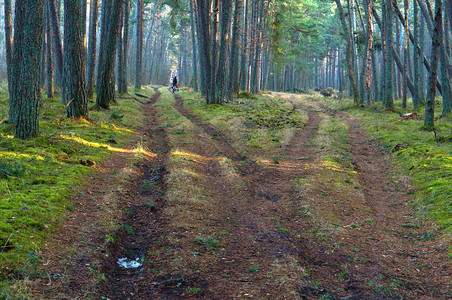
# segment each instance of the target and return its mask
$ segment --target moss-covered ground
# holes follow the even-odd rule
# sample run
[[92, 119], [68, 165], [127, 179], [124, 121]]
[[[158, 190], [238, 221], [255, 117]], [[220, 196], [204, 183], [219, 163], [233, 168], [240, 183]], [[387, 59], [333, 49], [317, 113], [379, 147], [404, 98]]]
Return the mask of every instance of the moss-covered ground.
[[422, 108], [417, 112], [419, 119], [404, 119], [403, 114], [415, 111], [410, 103], [407, 108], [401, 108], [401, 101], [395, 101], [396, 112], [385, 111], [380, 103], [372, 107], [355, 107], [351, 101], [340, 101], [326, 98], [321, 100], [329, 107], [347, 112], [360, 119], [369, 133], [377, 138], [387, 150], [394, 153], [394, 158], [398, 163], [401, 171], [409, 175], [415, 188], [415, 199], [412, 204], [421, 213], [433, 217], [445, 232], [452, 233], [452, 114], [441, 116], [442, 109], [441, 100], [437, 100], [435, 108], [435, 114], [437, 118], [435, 125], [435, 131], [428, 131], [423, 129], [424, 121], [424, 112]]
[[[144, 98], [125, 96], [117, 96], [117, 103], [113, 103], [110, 110], [94, 110], [95, 102], [89, 101], [89, 118], [76, 120], [64, 118], [64, 108], [59, 98], [49, 99], [44, 94], [40, 113], [39, 137], [27, 140], [13, 139], [13, 126], [2, 122], [0, 128], [0, 280], [20, 276], [30, 276], [29, 268], [39, 261], [39, 251], [45, 248], [46, 237], [73, 207], [73, 196], [80, 191], [90, 174], [95, 170], [98, 163], [115, 153], [133, 151], [129, 144], [137, 128], [142, 124], [143, 115], [141, 109]], [[8, 104], [7, 90], [3, 87], [0, 91], [0, 117], [4, 122], [7, 118]]]

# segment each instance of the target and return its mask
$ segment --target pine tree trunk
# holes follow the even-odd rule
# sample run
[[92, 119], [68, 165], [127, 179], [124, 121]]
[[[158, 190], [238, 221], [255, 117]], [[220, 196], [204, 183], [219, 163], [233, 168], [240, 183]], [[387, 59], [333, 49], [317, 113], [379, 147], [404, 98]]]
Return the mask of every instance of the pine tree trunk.
[[420, 102], [419, 91], [420, 87], [419, 85], [421, 73], [421, 67], [424, 67], [419, 63], [420, 59], [420, 48], [416, 47], [419, 43], [419, 9], [416, 0], [413, 0], [414, 12], [414, 18], [413, 22], [414, 32], [414, 40], [413, 44], [414, 44], [413, 54], [414, 76], [414, 85], [413, 106], [416, 111], [420, 106]]
[[196, 0], [197, 12], [198, 30], [198, 34], [200, 38], [201, 42], [199, 46], [200, 48], [200, 56], [202, 56], [201, 66], [203, 75], [202, 80], [204, 80], [205, 84], [206, 100], [207, 104], [215, 103], [213, 96], [215, 91], [212, 91], [212, 87], [211, 83], [212, 77], [211, 69], [212, 71], [211, 60], [211, 37], [209, 33], [209, 10], [208, 1], [204, 0]]
[[119, 95], [123, 93], [122, 81], [123, 69], [122, 71], [123, 65], [123, 35], [122, 33], [124, 28], [123, 19], [125, 18], [120, 17], [119, 32], [117, 40], [117, 43], [116, 48], [117, 46], [116, 55], [116, 83]]
[[135, 89], [141, 89], [142, 81], [142, 60], [143, 38], [143, 0], [137, 0], [136, 5], [137, 9], [136, 28], [137, 26], [136, 33], [136, 49], [135, 68], [136, 66], [135, 73]]
[[99, 94], [99, 87], [101, 79], [102, 74], [104, 70], [102, 69], [105, 64], [105, 55], [106, 49], [105, 44], [107, 39], [109, 35], [108, 29], [110, 25], [108, 23], [110, 20], [111, 11], [112, 7], [112, 2], [117, 0], [102, 0], [101, 24], [100, 25], [100, 41], [98, 47], [97, 69], [96, 80], [95, 87], [96, 85], [96, 93]]
[[79, 0], [64, 0], [64, 62], [63, 85], [62, 93], [63, 95], [63, 103], [66, 108], [66, 118], [74, 118], [88, 116], [88, 108], [85, 90], [85, 68], [84, 57], [85, 53], [83, 43], [83, 34], [84, 28], [82, 22], [82, 9]]
[[207, 91], [206, 74], [204, 74], [205, 70], [204, 66], [205, 64], [204, 60], [203, 45], [203, 37], [201, 37], [201, 33], [202, 31], [201, 26], [201, 22], [199, 12], [199, 5], [196, 1], [193, 8], [194, 10], [195, 23], [196, 27], [197, 48], [197, 52], [199, 57], [199, 83], [201, 94], [206, 97], [207, 95]]
[[[446, 63], [446, 55], [447, 51], [442, 51], [441, 50], [440, 59], [441, 65], [442, 67], [440, 79], [442, 84], [443, 90], [442, 99], [443, 109], [442, 114], [445, 115], [451, 112], [452, 100], [452, 93], [451, 88], [450, 77], [448, 73], [445, 69]], [[447, 39], [446, 37], [449, 33], [444, 30], [441, 30], [441, 39], [443, 42], [442, 48], [443, 46], [447, 50]], [[447, 28], [446, 16], [444, 19], [443, 29]]]
[[241, 66], [240, 69], [240, 89], [242, 90], [246, 90], [247, 75], [247, 53], [246, 49], [249, 48], [248, 41], [248, 21], [249, 23], [248, 2], [250, 0], [244, 0], [245, 13], [244, 14], [242, 30], [243, 31], [242, 48]]
[[385, 3], [385, 38], [385, 42], [387, 49], [386, 54], [384, 58], [385, 62], [385, 90], [384, 101], [386, 109], [390, 110], [394, 110], [393, 87], [393, 57], [391, 49], [394, 49], [393, 40], [393, 26], [392, 22], [393, 18], [392, 15], [393, 9], [392, 0], [386, 0]]
[[190, 9], [190, 24], [191, 28], [192, 48], [192, 58], [193, 84], [193, 88], [194, 92], [198, 92], [198, 73], [197, 66], [198, 62], [197, 55], [196, 38], [195, 35], [196, 31], [195, 22], [195, 16], [193, 5], [193, 1], [189, 1]]
[[441, 43], [442, 31], [442, 0], [435, 0], [435, 15], [432, 36], [431, 62], [431, 68], [428, 81], [427, 95], [425, 113], [424, 126], [427, 128], [434, 128], [434, 112], [436, 89], [436, 83], [438, 75], [438, 64], [439, 60]]
[[[408, 44], [408, 33], [409, 32], [405, 31], [404, 48], [404, 59], [403, 80], [403, 91], [402, 108], [406, 108], [407, 106], [407, 90], [408, 70], [408, 59], [409, 55]], [[406, 28], [408, 28], [408, 12], [409, 4], [408, 0], [404, 0], [405, 19], [404, 26]]]
[[[98, 85], [98, 93], [96, 99], [97, 106], [101, 108], [108, 109], [111, 101], [115, 102], [115, 93], [114, 72], [115, 62], [116, 44], [119, 28], [119, 23], [123, 1], [121, 0], [110, 0], [109, 6], [110, 8], [110, 12], [101, 26], [105, 26], [105, 30], [101, 32], [106, 34], [100, 38], [105, 39], [104, 48], [105, 52], [103, 56], [102, 63], [99, 62], [99, 69], [100, 73]], [[105, 4], [106, 0], [103, 0]]]
[[60, 87], [62, 86], [63, 72], [63, 51], [60, 30], [59, 17], [60, 9], [60, 5], [57, 6], [56, 0], [48, 0], [50, 9], [50, 19], [52, 27], [52, 31], [53, 39], [52, 37], [54, 51], [55, 63], [56, 70], [55, 75], [57, 83]]
[[122, 59], [123, 57], [123, 63], [121, 81], [122, 93], [127, 94], [128, 92], [127, 70], [128, 63], [127, 59], [128, 55], [127, 56], [128, 52], [129, 26], [129, 18], [130, 8], [129, 1], [125, 1], [124, 3], [123, 12], [123, 44], [122, 48], [123, 52]]
[[46, 42], [47, 42], [46, 35], [46, 30], [45, 30], [47, 22], [47, 10], [44, 9], [43, 30], [42, 39], [41, 56], [40, 79], [40, 89], [43, 89], [45, 85], [45, 80], [46, 72], [45, 74], [46, 58], [46, 47], [47, 49]]
[[[420, 47], [419, 49], [420, 53], [421, 61], [424, 56], [425, 50], [425, 22], [424, 18], [420, 15], [419, 37], [420, 43], [419, 42]], [[425, 76], [424, 69], [420, 63], [421, 69], [420, 68], [419, 87], [419, 91], [420, 103], [424, 105], [426, 97], [425, 90]], [[424, 62], [428, 61], [425, 57]], [[430, 70], [427, 71], [430, 72]]]
[[232, 100], [237, 84], [238, 66], [238, 55], [239, 50], [238, 46], [239, 32], [239, 21], [241, 13], [241, 8], [242, 4], [240, 0], [235, 0], [234, 23], [233, 21], [232, 35], [231, 48], [229, 68], [229, 74], [228, 78], [226, 100]]
[[7, 71], [8, 87], [12, 86], [11, 85], [11, 72], [12, 50], [12, 13], [11, 0], [4, 0], [4, 11], [5, 19], [4, 17], [5, 33], [5, 41], [6, 63]]
[[216, 86], [215, 84], [216, 96], [217, 102], [221, 103], [224, 99], [226, 82], [226, 64], [228, 60], [227, 58], [228, 42], [227, 37], [229, 30], [231, 17], [232, 1], [230, 0], [221, 0], [220, 37], [220, 42], [219, 57], [222, 57], [218, 61], [218, 67], [216, 77]]
[[354, 69], [352, 61], [352, 48], [351, 37], [349, 33], [349, 30], [346, 23], [345, 16], [340, 0], [335, 0], [336, 3], [338, 8], [342, 26], [346, 39], [347, 48], [346, 53], [346, 58], [349, 78], [353, 88], [354, 101], [356, 105], [359, 103], [359, 93], [357, 84], [355, 78]]
[[90, 12], [89, 35], [88, 39], [87, 62], [86, 81], [86, 85], [87, 97], [91, 99], [93, 98], [94, 90], [94, 81], [95, 65], [96, 55], [97, 33], [98, 14], [99, 8], [99, 0], [91, 0]]
[[[46, 24], [47, 45], [46, 54], [46, 87], [47, 97], [50, 98], [54, 98], [54, 79], [53, 75], [54, 63], [53, 57], [52, 40], [52, 34], [50, 20], [48, 17]], [[48, 15], [49, 17], [50, 13], [49, 1], [46, 1], [45, 8], [43, 8], [47, 10], [47, 17]]]
[[[22, 1], [18, 0], [16, 3], [16, 8], [22, 6], [26, 6], [25, 18], [23, 23], [24, 27], [14, 27], [18, 29], [21, 28], [24, 32], [23, 39], [17, 40], [17, 44], [22, 43], [22, 57], [20, 61], [20, 79], [18, 83], [20, 90], [17, 96], [17, 119], [15, 124], [14, 137], [24, 139], [37, 137], [39, 133], [39, 121], [38, 117], [39, 105], [41, 94], [39, 86], [40, 64], [40, 59], [42, 43], [44, 8], [44, 0], [34, 0]], [[15, 36], [14, 49], [16, 49], [16, 38]], [[20, 24], [23, 21], [19, 20]]]
[[10, 100], [9, 103], [9, 123], [16, 124], [18, 113], [18, 103], [20, 87], [19, 83], [21, 74], [21, 64], [23, 53], [23, 47], [25, 20], [26, 8], [27, 4], [27, 0], [17, 0], [15, 4], [14, 33], [12, 58], [11, 63], [11, 77], [9, 89]]

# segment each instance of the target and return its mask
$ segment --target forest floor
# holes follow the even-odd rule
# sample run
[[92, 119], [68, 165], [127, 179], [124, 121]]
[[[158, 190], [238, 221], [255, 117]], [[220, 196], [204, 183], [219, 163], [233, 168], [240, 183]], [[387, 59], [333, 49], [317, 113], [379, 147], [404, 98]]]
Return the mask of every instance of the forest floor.
[[[430, 234], [438, 229], [431, 220], [418, 217], [408, 204], [413, 190], [408, 180], [391, 165], [390, 157], [377, 140], [366, 134], [359, 121], [342, 112], [331, 110], [305, 96], [286, 94], [276, 94], [293, 106], [294, 111], [307, 113], [306, 126], [294, 129], [288, 141], [279, 149], [278, 158], [258, 160], [260, 148], [255, 148], [253, 154], [243, 152], [236, 135], [214, 126], [184, 104], [184, 98], [160, 88], [144, 106], [147, 122], [141, 130], [143, 147], [150, 153], [133, 166], [127, 165], [127, 154], [116, 155], [102, 164], [85, 189], [77, 195], [76, 208], [48, 243], [48, 252], [43, 256], [47, 277], [33, 280], [28, 286], [34, 296], [46, 299], [239, 299], [448, 299], [452, 297], [451, 282], [452, 269], [448, 255], [447, 243]], [[117, 218], [117, 234], [111, 234], [98, 224], [106, 218]], [[342, 164], [332, 158], [334, 153], [345, 158]]]

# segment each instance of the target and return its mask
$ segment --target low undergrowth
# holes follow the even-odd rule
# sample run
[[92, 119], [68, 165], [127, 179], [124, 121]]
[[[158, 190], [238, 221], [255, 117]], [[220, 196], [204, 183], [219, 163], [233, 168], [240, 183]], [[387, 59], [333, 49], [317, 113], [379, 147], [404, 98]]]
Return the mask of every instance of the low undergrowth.
[[[296, 129], [304, 126], [307, 122], [307, 115], [305, 112], [295, 108], [292, 103], [278, 98], [274, 98], [263, 95], [257, 95], [253, 98], [240, 98], [240, 101], [213, 105], [206, 105], [204, 100], [199, 94], [185, 91], [180, 94], [185, 100], [185, 105], [197, 115], [217, 128], [218, 131], [231, 138], [234, 146], [240, 152], [255, 159], [260, 159], [277, 162], [281, 147], [289, 143]], [[258, 154], [266, 153], [266, 157], [253, 157]]]
[[[65, 214], [74, 209], [72, 197], [87, 179], [89, 174], [95, 169], [97, 164], [112, 154], [122, 152], [134, 152], [127, 145], [134, 135], [134, 131], [142, 122], [141, 101], [129, 96], [119, 97], [109, 110], [91, 110], [87, 119], [64, 119], [64, 108], [59, 99], [46, 99], [44, 94], [40, 114], [40, 136], [29, 140], [13, 139], [13, 126], [4, 123], [0, 125], [0, 216], [0, 280], [30, 277], [29, 267], [30, 257], [39, 261], [39, 253], [45, 250], [45, 239], [48, 235], [63, 218]], [[0, 92], [0, 107], [7, 108], [8, 101], [6, 90]], [[90, 108], [96, 105], [92, 100], [89, 104]], [[5, 119], [8, 115], [2, 113], [1, 118]]]
[[[351, 102], [345, 101], [339, 102], [329, 99], [328, 105], [337, 109], [344, 110], [360, 118], [363, 124], [369, 132], [380, 140], [384, 147], [391, 151], [402, 169], [410, 175], [416, 189], [415, 193], [416, 199], [413, 204], [421, 212], [433, 217], [445, 232], [452, 233], [452, 227], [452, 118], [451, 113], [435, 121], [435, 132], [423, 130], [424, 114], [423, 108], [418, 112], [420, 119], [404, 119], [401, 114], [414, 111], [411, 105], [406, 109], [402, 109], [400, 101], [396, 102], [396, 112], [388, 112], [379, 107], [361, 108], [355, 108]], [[439, 101], [435, 108], [435, 114], [440, 116], [442, 109]]]

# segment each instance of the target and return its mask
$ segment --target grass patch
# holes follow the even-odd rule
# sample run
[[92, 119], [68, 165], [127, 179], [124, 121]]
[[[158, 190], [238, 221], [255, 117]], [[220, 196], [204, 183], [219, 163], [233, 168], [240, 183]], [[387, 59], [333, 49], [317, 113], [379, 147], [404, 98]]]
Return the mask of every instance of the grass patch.
[[250, 98], [241, 98], [239, 104], [235, 103], [225, 103], [217, 105], [206, 105], [204, 100], [199, 94], [191, 92], [181, 92], [180, 95], [185, 99], [185, 106], [191, 110], [203, 120], [215, 127], [218, 132], [228, 137], [234, 147], [242, 154], [251, 157], [257, 161], [261, 160], [270, 163], [278, 164], [281, 159], [279, 155], [281, 151], [281, 147], [288, 144], [297, 128], [303, 127], [307, 122], [307, 113], [297, 109], [288, 101], [263, 95], [256, 95], [256, 99]]
[[[411, 102], [405, 110], [401, 108], [401, 101], [395, 101], [396, 113], [384, 111], [380, 104], [374, 107], [366, 108], [355, 108], [351, 101], [334, 102], [330, 100], [328, 105], [347, 112], [361, 119], [366, 129], [373, 135], [378, 138], [387, 150], [394, 153], [394, 157], [400, 168], [410, 175], [416, 188], [413, 204], [420, 213], [426, 214], [434, 218], [444, 231], [452, 233], [452, 188], [452, 115], [448, 114], [435, 122], [436, 138], [435, 132], [422, 130], [424, 113], [423, 107], [417, 111], [421, 120], [411, 119], [402, 119], [401, 114], [414, 111]], [[435, 107], [435, 115], [441, 115], [442, 108], [439, 102]]]
[[219, 241], [214, 238], [210, 236], [206, 237], [197, 236], [195, 239], [195, 242], [199, 245], [201, 249], [206, 251], [210, 251], [213, 249], [218, 247], [219, 245]]
[[[42, 250], [43, 243], [48, 235], [62, 219], [67, 211], [76, 209], [72, 198], [88, 179], [88, 175], [92, 173], [97, 163], [116, 153], [131, 151], [125, 148], [134, 135], [134, 130], [140, 126], [143, 117], [140, 103], [129, 96], [117, 97], [117, 103], [111, 105], [111, 110], [90, 110], [89, 119], [72, 120], [64, 118], [64, 108], [59, 99], [47, 99], [44, 95], [39, 117], [40, 123], [40, 136], [34, 139], [22, 140], [13, 138], [13, 126], [4, 123], [0, 124], [0, 203], [0, 274], [0, 281], [23, 273], [26, 266], [30, 266], [30, 253], [37, 253]], [[5, 89], [0, 89], [0, 107], [4, 108], [8, 106], [8, 96]], [[3, 113], [0, 116], [3, 120], [8, 115]], [[94, 107], [95, 103], [90, 101], [89, 106]]]

